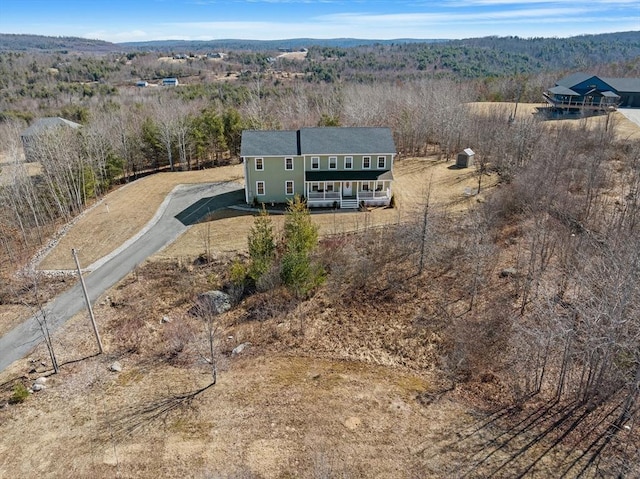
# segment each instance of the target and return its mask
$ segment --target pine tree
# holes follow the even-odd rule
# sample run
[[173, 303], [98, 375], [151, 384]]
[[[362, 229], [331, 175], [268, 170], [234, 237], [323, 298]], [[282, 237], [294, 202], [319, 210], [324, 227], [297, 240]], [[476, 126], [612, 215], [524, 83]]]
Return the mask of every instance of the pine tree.
[[275, 258], [276, 248], [272, 221], [264, 206], [260, 214], [255, 218], [254, 223], [249, 232], [248, 241], [249, 254], [251, 259], [248, 274], [254, 281], [258, 281], [270, 268], [273, 263]]
[[284, 227], [284, 241], [285, 251], [281, 261], [281, 278], [285, 285], [289, 286], [299, 296], [304, 296], [324, 281], [325, 274], [321, 265], [313, 261], [312, 254], [318, 242], [318, 226], [312, 222], [308, 208], [297, 194], [293, 200], [289, 201]]

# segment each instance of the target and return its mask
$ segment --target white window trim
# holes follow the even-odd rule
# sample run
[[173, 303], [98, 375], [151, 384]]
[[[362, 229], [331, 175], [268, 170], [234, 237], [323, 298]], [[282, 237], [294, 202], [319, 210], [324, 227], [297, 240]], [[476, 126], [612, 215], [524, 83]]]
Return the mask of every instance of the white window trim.
[[[311, 158], [311, 169], [316, 170], [320, 169], [320, 157], [314, 156], [312, 157]], [[314, 167], [314, 159], [317, 160], [317, 166]]]
[[[386, 156], [378, 156], [377, 159], [377, 168], [380, 169], [385, 169], [386, 167]], [[380, 166], [380, 160], [383, 160], [383, 162], [382, 166]]]
[[[351, 170], [353, 167], [353, 157], [351, 156], [345, 156], [344, 159], [344, 169], [347, 170]], [[347, 159], [350, 159], [349, 164], [347, 163]]]
[[[255, 158], [255, 163], [254, 163], [256, 172], [257, 171], [264, 171], [264, 158]], [[262, 167], [258, 168], [258, 160], [260, 160], [261, 166]]]
[[[293, 180], [286, 180], [285, 183], [285, 195], [290, 196], [295, 194], [295, 185]], [[289, 183], [291, 186], [291, 193], [288, 192], [288, 187]]]
[[[334, 170], [337, 169], [338, 160], [336, 156], [330, 156], [328, 162], [329, 160], [329, 168], [330, 170]], [[332, 164], [332, 160], [333, 162], [333, 167]]]
[[[362, 161], [362, 169], [370, 169], [371, 167], [371, 157], [369, 156], [363, 156]], [[365, 159], [368, 159], [369, 165], [370, 166], [365, 166]]]
[[[290, 171], [294, 170], [294, 162], [293, 158], [289, 157], [286, 157], [284, 160], [284, 164], [285, 170]], [[291, 162], [291, 168], [287, 168], [287, 160], [290, 160]]]
[[[265, 181], [256, 181], [256, 196], [262, 196], [266, 195], [266, 186]], [[259, 185], [262, 184], [262, 193], [260, 193], [260, 190]]]

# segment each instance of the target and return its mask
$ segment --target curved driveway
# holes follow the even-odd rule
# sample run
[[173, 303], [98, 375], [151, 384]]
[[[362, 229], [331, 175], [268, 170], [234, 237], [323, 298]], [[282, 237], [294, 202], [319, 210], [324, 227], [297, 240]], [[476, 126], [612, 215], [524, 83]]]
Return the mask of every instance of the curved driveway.
[[[237, 183], [214, 183], [210, 184], [180, 185], [173, 190], [167, 198], [156, 215], [142, 231], [113, 253], [93, 264], [91, 273], [85, 276], [85, 282], [92, 303], [109, 288], [120, 280], [148, 257], [174, 241], [193, 224], [211, 212], [238, 203], [245, 198], [243, 190]], [[0, 372], [17, 360], [28, 354], [43, 338], [35, 317], [31, 317], [0, 338]], [[79, 283], [52, 301], [45, 308], [49, 328], [51, 333], [86, 306]]]

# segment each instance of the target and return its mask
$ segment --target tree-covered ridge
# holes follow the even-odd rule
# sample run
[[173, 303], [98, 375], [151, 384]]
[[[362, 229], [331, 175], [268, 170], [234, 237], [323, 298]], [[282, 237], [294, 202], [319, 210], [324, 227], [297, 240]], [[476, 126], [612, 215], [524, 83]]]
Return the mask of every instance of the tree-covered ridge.
[[33, 50], [48, 51], [67, 51], [103, 53], [122, 50], [122, 48], [112, 43], [100, 40], [75, 37], [57, 37], [26, 34], [6, 34], [0, 33], [0, 51], [29, 51]]
[[549, 38], [490, 37], [432, 43], [379, 44], [354, 48], [320, 46], [309, 48], [309, 58], [313, 62], [306, 67], [318, 81], [328, 81], [352, 79], [362, 81], [379, 79], [379, 75], [391, 76], [400, 71], [416, 76], [422, 76], [426, 73], [457, 78], [475, 78], [529, 74], [559, 70], [589, 69], [604, 64], [618, 62], [637, 62], [640, 57], [640, 31], [610, 34], [579, 36], [565, 39]]

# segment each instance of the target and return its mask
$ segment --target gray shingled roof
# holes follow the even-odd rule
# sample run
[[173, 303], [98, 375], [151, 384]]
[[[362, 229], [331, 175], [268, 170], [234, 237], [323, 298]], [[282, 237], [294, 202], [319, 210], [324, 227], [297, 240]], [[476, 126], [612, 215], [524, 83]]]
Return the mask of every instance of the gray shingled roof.
[[605, 82], [619, 92], [630, 93], [640, 93], [640, 78], [600, 78]]
[[301, 154], [357, 154], [396, 153], [390, 128], [370, 127], [319, 127], [317, 128], [304, 128], [300, 130], [300, 140]]
[[289, 130], [276, 131], [272, 130], [244, 130], [242, 134], [240, 155], [243, 157], [250, 156], [286, 156], [288, 155], [295, 156], [299, 155], [297, 135], [297, 131]]
[[314, 128], [303, 128], [297, 131], [261, 130], [246, 130], [242, 132], [241, 156], [294, 156], [316, 154], [388, 154], [397, 153], [390, 128], [370, 127], [316, 127]]
[[618, 92], [633, 93], [640, 92], [640, 78], [607, 78], [581, 72], [579, 72], [568, 76], [556, 82], [557, 87], [558, 86], [570, 88], [591, 78], [597, 77], [598, 78], [610, 86]]
[[555, 86], [557, 87], [550, 88], [549, 91], [550, 93], [555, 94], [570, 96], [580, 96], [578, 93], [564, 86]]
[[76, 129], [82, 126], [77, 123], [58, 117], [45, 117], [37, 120], [30, 126], [24, 130], [21, 134], [22, 137], [32, 136], [40, 134], [49, 129], [64, 126], [70, 127]]
[[593, 77], [594, 75], [581, 72], [578, 72], [563, 78], [555, 83], [556, 85], [565, 87], [570, 88], [589, 79]]

